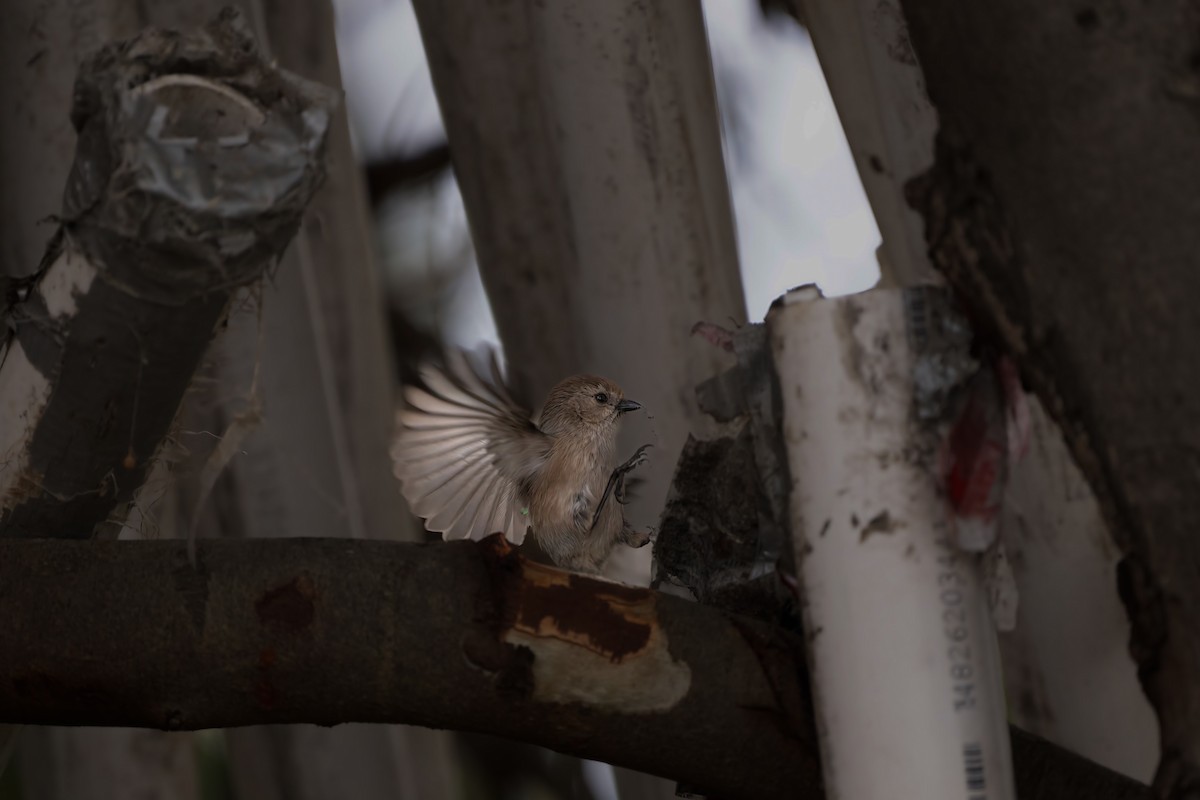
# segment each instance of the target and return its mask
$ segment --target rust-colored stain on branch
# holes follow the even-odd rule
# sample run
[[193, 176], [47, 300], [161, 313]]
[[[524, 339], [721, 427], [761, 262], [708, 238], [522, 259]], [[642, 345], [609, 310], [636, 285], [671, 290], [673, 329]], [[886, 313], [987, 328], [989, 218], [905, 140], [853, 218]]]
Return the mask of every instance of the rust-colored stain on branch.
[[309, 628], [312, 624], [315, 613], [314, 601], [316, 594], [312, 579], [308, 574], [302, 573], [294, 579], [263, 594], [255, 604], [256, 611], [260, 621], [264, 625], [281, 632], [297, 634]]
[[[255, 602], [255, 610], [260, 623], [276, 636], [298, 636], [311, 630], [316, 614], [315, 602], [317, 594], [312, 576], [306, 572], [300, 572], [296, 577], [262, 594]], [[256, 702], [262, 709], [271, 710], [280, 706], [281, 693], [275, 682], [275, 669], [278, 658], [276, 650], [268, 645], [260, 651], [252, 691]]]
[[519, 556], [500, 534], [481, 542], [495, 582], [493, 586], [500, 611], [499, 640], [516, 652], [527, 653], [533, 658], [527, 667], [531, 685], [524, 687], [533, 699], [550, 702], [577, 702], [627, 712], [661, 711], [671, 708], [688, 694], [692, 672], [686, 663], [674, 659], [669, 652], [668, 639], [657, 618], [655, 593], [579, 575], [529, 561]]
[[[618, 663], [641, 652], [649, 644], [654, 624], [654, 597], [651, 592], [618, 585], [596, 587], [601, 582], [532, 562], [522, 564], [524, 582], [519, 585], [520, 594], [513, 629], [532, 636], [558, 639], [572, 643]], [[579, 592], [580, 587], [592, 591]]]
[[269, 710], [275, 708], [279, 700], [279, 693], [274, 684], [272, 672], [276, 659], [275, 651], [267, 647], [260, 652], [256, 679], [253, 688], [255, 700], [261, 708]]

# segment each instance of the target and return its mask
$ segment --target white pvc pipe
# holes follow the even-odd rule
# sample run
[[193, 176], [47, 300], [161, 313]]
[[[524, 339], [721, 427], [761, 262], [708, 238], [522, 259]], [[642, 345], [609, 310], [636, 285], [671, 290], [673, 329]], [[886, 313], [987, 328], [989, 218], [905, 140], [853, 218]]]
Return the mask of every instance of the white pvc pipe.
[[[913, 419], [915, 353], [906, 323], [905, 292], [891, 288], [826, 300], [807, 287], [779, 300], [767, 317], [784, 408], [784, 429], [792, 480], [791, 525], [801, 588], [827, 798], [845, 800], [1011, 800], [1014, 796], [1010, 753], [998, 655], [977, 556], [956, 550], [945, 501], [939, 496], [936, 462], [936, 434]], [[909, 303], [931, 296], [908, 294]]]

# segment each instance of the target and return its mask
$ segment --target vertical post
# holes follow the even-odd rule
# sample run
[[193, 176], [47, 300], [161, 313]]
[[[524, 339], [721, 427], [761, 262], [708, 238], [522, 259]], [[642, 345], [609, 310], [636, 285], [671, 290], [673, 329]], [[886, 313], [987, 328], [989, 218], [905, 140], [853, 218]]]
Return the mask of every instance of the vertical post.
[[699, 2], [572, 1], [482, 4], [465, 0], [416, 0], [416, 10], [454, 158], [482, 274], [515, 383], [536, 405], [555, 382], [570, 374], [589, 370], [613, 378], [648, 410], [627, 422], [623, 448], [651, 441], [656, 447], [630, 515], [639, 525], [653, 524], [663, 505], [675, 460], [689, 432], [707, 431], [712, 424], [697, 408], [692, 388], [727, 365], [722, 354], [690, 338], [691, 327], [700, 320], [744, 321], [745, 311], [707, 41]]
[[121, 0], [10, 0], [4, 7], [5, 24], [0, 27], [0, 71], [6, 78], [0, 82], [0, 109], [5, 143], [0, 152], [0, 279], [27, 276], [35, 272], [55, 226], [45, 220], [62, 211], [62, 193], [75, 148], [75, 133], [68, 120], [76, 69], [83, 59], [109, 41], [133, 35], [139, 27], [135, 5]]
[[882, 284], [908, 286], [941, 281], [927, 259], [921, 218], [905, 202], [904, 182], [932, 164], [933, 136], [937, 128], [937, 116], [925, 94], [920, 68], [908, 39], [898, 1], [845, 0], [816, 0], [805, 4], [805, 20], [882, 237], [881, 258]]
[[[744, 322], [746, 312], [722, 151], [711, 62], [700, 3], [691, 1], [577, 0], [480, 3], [469, 0], [415, 0], [417, 16], [445, 124], [481, 270], [513, 382], [536, 405], [552, 385], [569, 374], [592, 371], [615, 380], [647, 410], [626, 422], [620, 445], [625, 453], [646, 442], [655, 444], [651, 462], [637, 473], [645, 482], [626, 512], [636, 526], [656, 525], [686, 435], [711, 431], [714, 423], [699, 411], [692, 388], [729, 365], [724, 355], [690, 337], [694, 323], [704, 320]], [[609, 572], [631, 582], [648, 580], [648, 552], [619, 550]], [[618, 770], [621, 791], [632, 791], [642, 779]], [[656, 785], [645, 790], [669, 795], [666, 785]]]
[[[203, 514], [202, 531], [212, 535], [261, 537], [337, 535], [414, 540], [421, 535], [406, 510], [392, 475], [387, 450], [392, 428], [394, 376], [369, 228], [365, 188], [352, 151], [344, 107], [334, 118], [329, 141], [329, 176], [272, 283], [231, 316], [226, 333], [211, 351], [211, 379], [193, 394], [189, 429], [220, 432], [244, 423], [249, 432], [208, 505], [224, 512]], [[396, 726], [344, 725], [333, 728], [282, 726], [227, 730], [234, 784], [242, 796], [283, 800], [347, 796], [375, 798], [450, 796], [453, 782], [449, 736], [446, 732]], [[286, 69], [338, 89], [341, 85], [331, 1], [238, 0], [264, 48]], [[227, 0], [180, 1], [148, 5], [151, 23], [179, 25], [200, 24]], [[192, 460], [184, 505], [189, 520], [197, 498], [195, 483], [212, 443], [194, 435], [184, 443], [202, 458]]]
[[938, 419], [922, 420], [918, 363], [932, 353], [940, 366], [950, 343], [941, 335], [944, 297], [938, 290], [879, 289], [847, 297], [824, 299], [810, 287], [789, 293], [773, 306], [767, 320], [784, 409], [783, 421], [792, 485], [790, 494], [791, 528], [802, 599], [825, 784], [830, 797], [881, 800], [894, 797], [1011, 800], [1015, 797], [999, 659], [979, 559], [958, 549], [937, 471]]

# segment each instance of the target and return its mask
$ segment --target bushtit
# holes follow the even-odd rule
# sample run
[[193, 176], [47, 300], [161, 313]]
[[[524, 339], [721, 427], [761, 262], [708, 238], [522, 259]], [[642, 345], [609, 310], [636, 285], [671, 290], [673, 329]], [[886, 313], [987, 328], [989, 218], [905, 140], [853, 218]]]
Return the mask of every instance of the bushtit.
[[409, 406], [398, 413], [398, 431], [392, 450], [396, 474], [409, 505], [430, 531], [441, 532], [444, 539], [479, 538], [502, 531], [513, 543], [521, 543], [528, 529], [556, 565], [579, 572], [598, 573], [618, 542], [639, 548], [649, 542], [649, 533], [633, 531], [623, 516], [625, 474], [645, 460], [645, 446], [615, 470], [612, 465], [620, 416], [641, 407], [609, 380], [591, 375], [570, 376], [552, 389], [536, 418], [516, 400], [502, 380], [493, 355], [490, 381], [472, 366], [463, 353], [449, 353], [447, 370], [428, 365], [419, 370], [426, 388], [406, 387], [404, 393]]

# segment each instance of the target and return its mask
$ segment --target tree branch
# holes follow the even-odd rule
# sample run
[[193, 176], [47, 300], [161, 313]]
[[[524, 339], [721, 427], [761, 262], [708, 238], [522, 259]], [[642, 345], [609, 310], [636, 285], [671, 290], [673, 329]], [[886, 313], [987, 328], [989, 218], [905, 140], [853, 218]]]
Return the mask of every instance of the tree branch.
[[[0, 722], [151, 727], [178, 730], [277, 723], [399, 722], [491, 733], [674, 778], [714, 797], [820, 797], [819, 765], [801, 639], [762, 623], [669, 596], [567, 573], [526, 561], [495, 537], [485, 542], [424, 545], [319, 539], [202, 542], [195, 570], [188, 565], [182, 543], [0, 540]], [[1029, 736], [1014, 739], [1022, 798], [1145, 798], [1145, 788]]]

